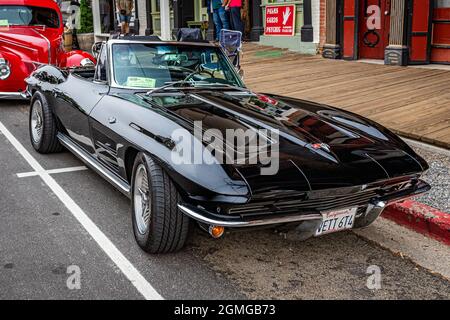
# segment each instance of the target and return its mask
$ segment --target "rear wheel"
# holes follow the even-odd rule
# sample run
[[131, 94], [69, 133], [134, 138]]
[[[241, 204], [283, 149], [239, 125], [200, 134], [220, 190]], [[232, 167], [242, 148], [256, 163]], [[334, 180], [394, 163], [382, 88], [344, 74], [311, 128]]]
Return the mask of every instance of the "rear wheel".
[[58, 152], [62, 150], [62, 146], [57, 137], [57, 129], [56, 120], [50, 108], [44, 95], [37, 91], [32, 98], [29, 119], [29, 131], [31, 143], [36, 151], [44, 154]]
[[171, 178], [164, 172], [162, 168], [149, 157], [140, 152], [136, 157], [133, 169], [132, 182], [132, 205], [131, 205], [133, 229], [136, 241], [143, 250], [150, 253], [165, 253], [179, 251], [184, 245], [188, 235], [190, 219], [178, 209], [177, 205], [181, 198]]

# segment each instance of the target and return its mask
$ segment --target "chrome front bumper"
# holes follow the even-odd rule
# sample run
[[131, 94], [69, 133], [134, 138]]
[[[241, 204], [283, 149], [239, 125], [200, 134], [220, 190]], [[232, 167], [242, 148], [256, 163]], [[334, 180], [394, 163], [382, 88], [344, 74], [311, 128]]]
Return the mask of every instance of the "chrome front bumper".
[[[317, 220], [321, 221], [323, 217], [321, 212], [303, 212], [298, 214], [282, 215], [267, 215], [267, 217], [253, 219], [240, 216], [226, 215], [220, 215], [189, 204], [182, 203], [177, 205], [181, 212], [200, 223], [207, 225], [220, 226], [231, 228], [248, 227], [274, 225], [291, 223]], [[386, 207], [390, 204], [402, 201], [428, 191], [431, 189], [430, 185], [420, 179], [419, 182], [412, 188], [385, 196], [378, 197], [368, 203], [368, 207], [365, 213], [356, 219], [361, 219], [361, 224], [365, 223], [372, 222], [378, 218]], [[354, 225], [358, 228], [358, 222]]]
[[0, 92], [0, 99], [4, 99], [19, 100], [26, 100], [30, 98], [30, 96], [28, 92]]

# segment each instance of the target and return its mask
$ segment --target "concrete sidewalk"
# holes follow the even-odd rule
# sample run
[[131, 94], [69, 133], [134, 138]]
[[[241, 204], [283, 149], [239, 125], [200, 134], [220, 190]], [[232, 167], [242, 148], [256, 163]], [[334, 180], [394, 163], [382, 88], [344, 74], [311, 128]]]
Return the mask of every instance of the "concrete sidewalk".
[[400, 67], [324, 59], [319, 56], [309, 56], [246, 42], [244, 46], [243, 67], [245, 71], [245, 80], [249, 87], [259, 92], [275, 93], [332, 105], [365, 116], [382, 124], [401, 135], [450, 149], [450, 71], [423, 68]]

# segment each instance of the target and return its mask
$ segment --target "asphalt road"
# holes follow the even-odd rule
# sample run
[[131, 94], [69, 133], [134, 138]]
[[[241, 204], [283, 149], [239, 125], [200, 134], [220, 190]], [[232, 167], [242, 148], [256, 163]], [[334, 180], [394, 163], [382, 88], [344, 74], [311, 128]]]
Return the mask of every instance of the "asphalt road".
[[[137, 283], [130, 280], [130, 274], [142, 276], [138, 282], [151, 287], [165, 299], [185, 299], [306, 298], [427, 298], [450, 299], [450, 283], [445, 276], [446, 270], [439, 273], [421, 260], [435, 260], [437, 265], [445, 264], [443, 257], [447, 257], [448, 247], [431, 242], [433, 257], [424, 259], [395, 254], [389, 246], [376, 242], [373, 229], [366, 234], [347, 232], [301, 242], [297, 241], [294, 234], [280, 234], [270, 230], [227, 234], [223, 239], [215, 241], [199, 230], [195, 231], [187, 247], [182, 252], [166, 255], [149, 255], [140, 250], [133, 238], [128, 200], [90, 169], [50, 175], [107, 240], [99, 241], [73, 212], [73, 206], [68, 205], [38, 176], [19, 177], [17, 174], [35, 171], [1, 131], [0, 134], [0, 299], [144, 299]], [[78, 167], [84, 165], [68, 152], [51, 155], [40, 155], [33, 150], [29, 142], [28, 129], [28, 106], [21, 102], [4, 102], [0, 103], [0, 121], [19, 142], [45, 170]], [[372, 289], [367, 288], [368, 269], [377, 265], [381, 272], [381, 288]], [[66, 283], [72, 279], [73, 270], [80, 270], [79, 287], [74, 288]], [[448, 204], [438, 191], [436, 203], [440, 206]], [[413, 234], [407, 242], [424, 242]], [[392, 227], [379, 225], [377, 232], [387, 231]], [[428, 149], [437, 163], [443, 160]], [[111, 244], [117, 251], [105, 248], [105, 244]], [[393, 235], [398, 245], [402, 242]], [[129, 268], [122, 269], [124, 262]]]

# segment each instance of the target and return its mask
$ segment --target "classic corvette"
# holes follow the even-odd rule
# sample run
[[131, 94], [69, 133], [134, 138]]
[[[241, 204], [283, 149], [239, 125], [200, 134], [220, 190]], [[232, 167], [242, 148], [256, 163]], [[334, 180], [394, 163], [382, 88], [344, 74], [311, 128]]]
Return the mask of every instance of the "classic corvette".
[[63, 23], [60, 9], [54, 0], [1, 0], [0, 5], [0, 98], [10, 98], [17, 99], [26, 98], [26, 84], [24, 80], [39, 66], [43, 64], [51, 64], [61, 67], [69, 67], [95, 63], [95, 59], [90, 54], [77, 50], [66, 52], [63, 46]]
[[[382, 126], [360, 116], [322, 104], [270, 94], [259, 94], [247, 89], [237, 71], [221, 48], [212, 44], [197, 42], [164, 42], [153, 39], [130, 37], [109, 40], [98, 46], [97, 66], [66, 70], [51, 66], [42, 66], [27, 79], [28, 91], [32, 94], [29, 122], [29, 128], [32, 146], [40, 153], [59, 152], [64, 146], [131, 199], [131, 217], [135, 239], [144, 250], [151, 253], [173, 252], [183, 248], [190, 228], [194, 221], [214, 238], [222, 237], [225, 228], [270, 227], [294, 229], [305, 238], [353, 228], [362, 228], [372, 223], [388, 205], [428, 191], [431, 187], [419, 178], [428, 168], [428, 164], [397, 136]], [[202, 133], [214, 128], [219, 134], [231, 130], [251, 130], [277, 148], [278, 169], [268, 175], [261, 172], [268, 165], [249, 161], [239, 162], [199, 161], [191, 163], [177, 161], [183, 150], [173, 133], [181, 129], [193, 138], [200, 122]], [[206, 158], [215, 158], [206, 141], [201, 140], [200, 148]], [[260, 129], [277, 131], [277, 138], [268, 138]]]

